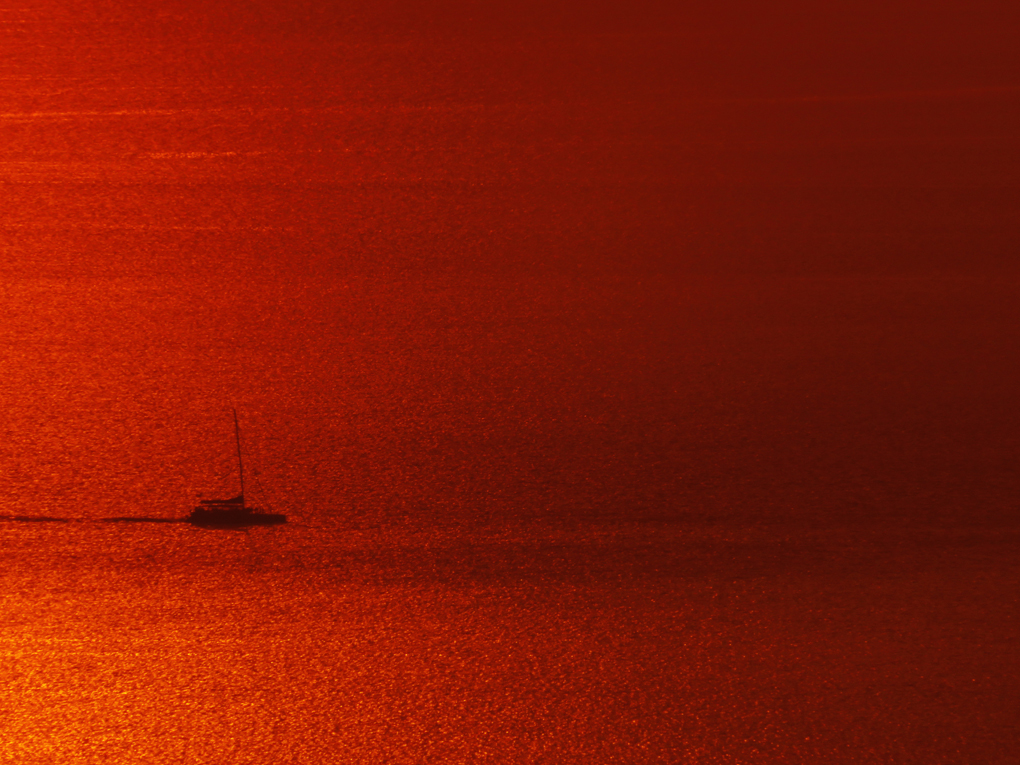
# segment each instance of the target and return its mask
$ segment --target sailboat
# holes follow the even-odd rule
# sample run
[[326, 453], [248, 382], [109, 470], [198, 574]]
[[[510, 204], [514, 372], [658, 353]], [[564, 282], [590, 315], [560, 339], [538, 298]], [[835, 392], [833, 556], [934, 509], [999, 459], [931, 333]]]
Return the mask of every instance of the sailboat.
[[286, 522], [286, 515], [268, 512], [248, 505], [245, 500], [243, 463], [242, 458], [239, 426], [236, 409], [233, 410], [240, 483], [240, 494], [232, 498], [203, 500], [193, 510], [186, 520], [196, 526], [215, 527], [239, 527], [255, 525], [272, 525]]

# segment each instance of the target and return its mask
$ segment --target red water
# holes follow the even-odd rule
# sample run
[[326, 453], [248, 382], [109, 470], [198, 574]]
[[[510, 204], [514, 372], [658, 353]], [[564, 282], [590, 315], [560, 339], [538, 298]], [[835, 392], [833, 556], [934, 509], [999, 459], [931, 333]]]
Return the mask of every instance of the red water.
[[[565, 5], [214, 3], [56, 5], [42, 2], [0, 10], [0, 180], [0, 370], [0, 625], [0, 760], [15, 762], [743, 762], [1008, 763], [1017, 749], [1017, 391], [1018, 67], [1014, 20], [998, 5], [800, 7]], [[289, 515], [286, 527], [226, 533], [152, 521], [184, 517], [197, 499], [237, 491], [230, 407], [239, 409], [251, 497]]]

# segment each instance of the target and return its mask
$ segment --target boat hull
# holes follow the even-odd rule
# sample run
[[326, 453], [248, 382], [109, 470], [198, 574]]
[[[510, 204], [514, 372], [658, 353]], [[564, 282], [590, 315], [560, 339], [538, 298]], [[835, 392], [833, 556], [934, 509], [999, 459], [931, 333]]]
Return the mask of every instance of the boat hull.
[[287, 519], [285, 515], [276, 513], [266, 513], [248, 509], [210, 509], [198, 506], [185, 520], [191, 524], [197, 526], [219, 528], [235, 528], [251, 526], [277, 525], [285, 523]]

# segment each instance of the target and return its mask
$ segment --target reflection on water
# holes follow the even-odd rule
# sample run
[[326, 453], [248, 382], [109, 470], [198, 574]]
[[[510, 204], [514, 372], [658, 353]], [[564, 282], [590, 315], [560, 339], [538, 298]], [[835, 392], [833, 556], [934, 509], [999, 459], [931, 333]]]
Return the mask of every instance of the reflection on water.
[[967, 753], [954, 761], [1007, 762], [1015, 739], [1015, 619], [1001, 605], [1010, 602], [1016, 578], [1015, 540], [982, 533], [813, 534], [621, 526], [600, 537], [534, 530], [511, 539], [484, 541], [429, 529], [271, 528], [240, 535], [204, 534], [189, 527], [109, 524], [27, 525], [4, 525], [2, 679], [8, 757], [37, 762], [45, 751], [67, 761], [301, 762], [366, 761], [724, 761], [929, 762], [948, 750]]

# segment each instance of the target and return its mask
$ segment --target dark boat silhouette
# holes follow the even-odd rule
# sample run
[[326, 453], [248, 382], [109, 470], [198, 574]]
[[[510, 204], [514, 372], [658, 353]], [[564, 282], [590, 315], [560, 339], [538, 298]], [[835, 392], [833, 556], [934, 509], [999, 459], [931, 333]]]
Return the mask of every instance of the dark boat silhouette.
[[258, 525], [274, 525], [286, 522], [286, 515], [270, 512], [248, 505], [245, 500], [243, 467], [238, 420], [234, 409], [235, 433], [241, 492], [238, 496], [227, 499], [218, 499], [202, 500], [185, 520], [196, 526], [224, 528], [234, 528]]

